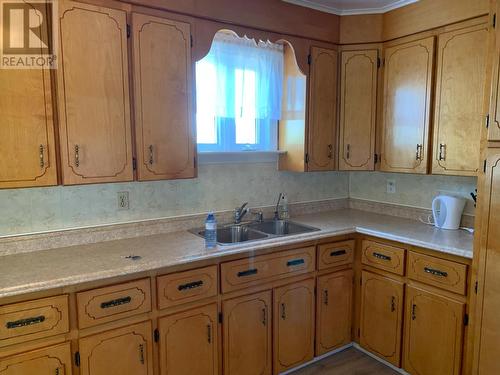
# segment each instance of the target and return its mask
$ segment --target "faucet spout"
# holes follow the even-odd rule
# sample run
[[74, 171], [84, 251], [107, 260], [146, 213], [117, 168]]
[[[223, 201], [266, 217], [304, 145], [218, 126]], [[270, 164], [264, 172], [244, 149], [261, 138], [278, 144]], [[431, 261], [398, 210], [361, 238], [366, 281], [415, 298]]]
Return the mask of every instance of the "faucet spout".
[[281, 200], [283, 196], [283, 193], [280, 192], [278, 198], [275, 209], [274, 214], [274, 218], [275, 220], [279, 220], [280, 219], [279, 210], [279, 205]]
[[248, 203], [249, 202], [245, 202], [242, 206], [235, 209], [234, 214], [234, 223], [236, 224], [240, 224], [243, 218], [249, 211], [248, 207], [247, 209], [246, 207]]

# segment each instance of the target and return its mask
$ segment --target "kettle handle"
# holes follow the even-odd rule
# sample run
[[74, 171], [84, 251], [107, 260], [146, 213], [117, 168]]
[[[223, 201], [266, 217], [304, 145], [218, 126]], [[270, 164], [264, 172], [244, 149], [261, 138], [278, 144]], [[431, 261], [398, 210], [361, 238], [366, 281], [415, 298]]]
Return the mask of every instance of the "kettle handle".
[[[440, 200], [441, 202], [441, 198], [438, 196], [439, 197], [435, 197], [432, 202], [432, 212], [435, 226], [440, 227], [441, 227], [443, 223], [441, 223], [437, 214], [437, 205]], [[440, 214], [439, 216], [441, 216]]]

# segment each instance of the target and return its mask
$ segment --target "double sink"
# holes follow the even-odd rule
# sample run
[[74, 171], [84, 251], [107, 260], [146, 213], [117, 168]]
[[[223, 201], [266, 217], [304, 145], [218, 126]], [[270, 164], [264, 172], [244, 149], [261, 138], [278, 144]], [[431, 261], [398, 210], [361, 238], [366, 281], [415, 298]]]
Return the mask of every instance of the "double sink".
[[[274, 237], [279, 237], [306, 233], [315, 231], [319, 231], [319, 229], [300, 224], [287, 220], [262, 220], [264, 221], [236, 224], [231, 224], [223, 226], [217, 229], [217, 243], [220, 245], [226, 245], [245, 242], [268, 239]], [[192, 230], [192, 232], [202, 237], [205, 237], [205, 230]]]

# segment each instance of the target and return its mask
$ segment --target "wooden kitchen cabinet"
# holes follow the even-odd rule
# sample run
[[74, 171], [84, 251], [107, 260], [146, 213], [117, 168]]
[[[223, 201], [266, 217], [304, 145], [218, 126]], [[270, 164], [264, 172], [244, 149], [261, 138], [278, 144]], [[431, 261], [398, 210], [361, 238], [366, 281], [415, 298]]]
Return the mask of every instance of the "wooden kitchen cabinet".
[[381, 137], [381, 170], [386, 172], [427, 173], [431, 96], [433, 77], [434, 36], [428, 38], [400, 44], [387, 44], [384, 53], [384, 80]]
[[363, 270], [362, 275], [361, 302], [360, 325], [360, 342], [361, 346], [385, 360], [398, 367], [400, 366], [403, 310], [403, 296], [404, 294], [403, 283], [384, 276], [374, 274]]
[[266, 291], [260, 293], [228, 300], [223, 302], [223, 329], [224, 375], [270, 375], [272, 371], [272, 291]]
[[450, 299], [414, 286], [407, 286], [405, 322], [404, 365], [404, 369], [413, 375], [457, 375], [461, 373], [461, 362], [463, 338], [465, 303]]
[[274, 291], [274, 309], [273, 313], [274, 333], [274, 374], [278, 374], [308, 361], [314, 357], [315, 297], [314, 288], [315, 284], [313, 279], [303, 281], [277, 288]]
[[54, 121], [52, 97], [50, 71], [41, 69], [23, 69], [19, 70], [3, 69], [0, 72], [0, 87], [2, 87], [2, 94], [0, 98], [0, 112], [2, 116], [0, 123], [0, 188], [43, 186], [56, 185], [57, 181], [55, 142], [54, 133]]
[[159, 343], [160, 375], [190, 375], [194, 374], [213, 375], [218, 375], [218, 347], [219, 343], [218, 336], [218, 317], [217, 304], [214, 303], [209, 305], [174, 314], [159, 319]]
[[[494, 48], [491, 54], [492, 64], [491, 93], [489, 105], [488, 132], [487, 137], [489, 141], [500, 141], [500, 28], [497, 26], [491, 30], [491, 34], [490, 34], [494, 41]], [[498, 22], [497, 19], [500, 14], [500, 1], [491, 1], [492, 6], [490, 14], [492, 18], [495, 17], [495, 22]]]
[[337, 51], [318, 47], [311, 47], [309, 86], [308, 147], [306, 159], [308, 171], [323, 171], [334, 170], [336, 166], [334, 145], [336, 145], [337, 97]]
[[135, 120], [138, 181], [151, 180], [185, 178], [192, 178], [196, 176], [194, 128], [193, 81], [193, 66], [191, 58], [191, 32], [189, 24], [132, 12]]
[[340, 91], [339, 95], [340, 105], [339, 152], [339, 170], [374, 170], [375, 140], [376, 114], [377, 105], [378, 49], [373, 49], [341, 51], [340, 84]]
[[351, 329], [352, 314], [353, 274], [353, 270], [347, 270], [319, 277], [317, 284], [317, 310], [316, 333], [316, 355], [319, 356], [339, 347], [349, 344], [352, 340]]
[[64, 1], [59, 3], [59, 13], [60, 55], [57, 73], [60, 131], [61, 167], [64, 185], [125, 181], [131, 181], [133, 177], [128, 69], [126, 11], [69, 1]]
[[153, 354], [151, 321], [141, 323], [127, 326], [127, 327], [116, 329], [80, 339], [79, 341], [80, 375], [108, 375], [112, 374], [129, 375], [153, 375]]
[[477, 174], [480, 164], [480, 139], [481, 129], [484, 124], [484, 96], [486, 80], [486, 67], [488, 48], [488, 26], [485, 22], [471, 27], [462, 28], [439, 35], [437, 51], [437, 71], [434, 118], [432, 174], [443, 174], [473, 176]]

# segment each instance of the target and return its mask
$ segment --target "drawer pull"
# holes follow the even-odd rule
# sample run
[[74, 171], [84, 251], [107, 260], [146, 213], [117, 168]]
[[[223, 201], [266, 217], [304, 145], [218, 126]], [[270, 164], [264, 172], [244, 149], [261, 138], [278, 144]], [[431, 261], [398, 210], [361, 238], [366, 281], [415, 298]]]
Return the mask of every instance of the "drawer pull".
[[282, 303], [281, 306], [281, 316], [282, 320], [286, 320], [286, 307], [284, 303]]
[[212, 327], [209, 323], [209, 325], [207, 325], [207, 340], [210, 345], [212, 342]]
[[325, 289], [323, 293], [324, 295], [324, 300], [323, 298], [324, 305], [328, 306], [329, 302], [329, 293], [327, 289]]
[[46, 317], [42, 315], [42, 316], [33, 317], [24, 319], [16, 320], [18, 321], [8, 322], [6, 323], [6, 327], [7, 329], [11, 329], [28, 326], [41, 323], [45, 321]]
[[100, 306], [102, 310], [103, 309], [104, 309], [118, 306], [130, 303], [132, 299], [130, 296], [128, 296], [126, 297], [120, 298], [113, 300], [105, 302], [102, 302]]
[[412, 307], [412, 320], [416, 320], [416, 308], [417, 308], [416, 304], [413, 304]]
[[335, 257], [345, 255], [347, 253], [346, 250], [343, 249], [341, 250], [332, 251], [329, 255]]
[[267, 309], [265, 306], [262, 310], [263, 316], [262, 323], [265, 327], [267, 324]]
[[389, 256], [375, 252], [371, 254], [376, 258], [386, 261], [390, 261], [392, 258]]
[[140, 363], [144, 365], [145, 363], [144, 350], [144, 346], [145, 345], [141, 344], [139, 346], [139, 355]]
[[446, 272], [431, 268], [427, 267], [424, 267], [424, 271], [427, 273], [431, 274], [435, 276], [443, 277], [447, 277], [448, 275], [448, 273]]
[[237, 276], [240, 277], [244, 277], [254, 275], [258, 273], [258, 271], [255, 267], [254, 269], [250, 269], [245, 271], [242, 271], [238, 272]]
[[300, 265], [305, 263], [304, 259], [300, 258], [302, 259], [298, 259], [290, 260], [288, 261], [287, 264], [288, 267]]
[[205, 283], [201, 280], [197, 280], [199, 281], [189, 282], [191, 283], [182, 284], [178, 286], [178, 290], [181, 291], [189, 290], [201, 287]]
[[396, 310], [396, 303], [394, 295], [391, 299], [391, 312], [395, 312]]

